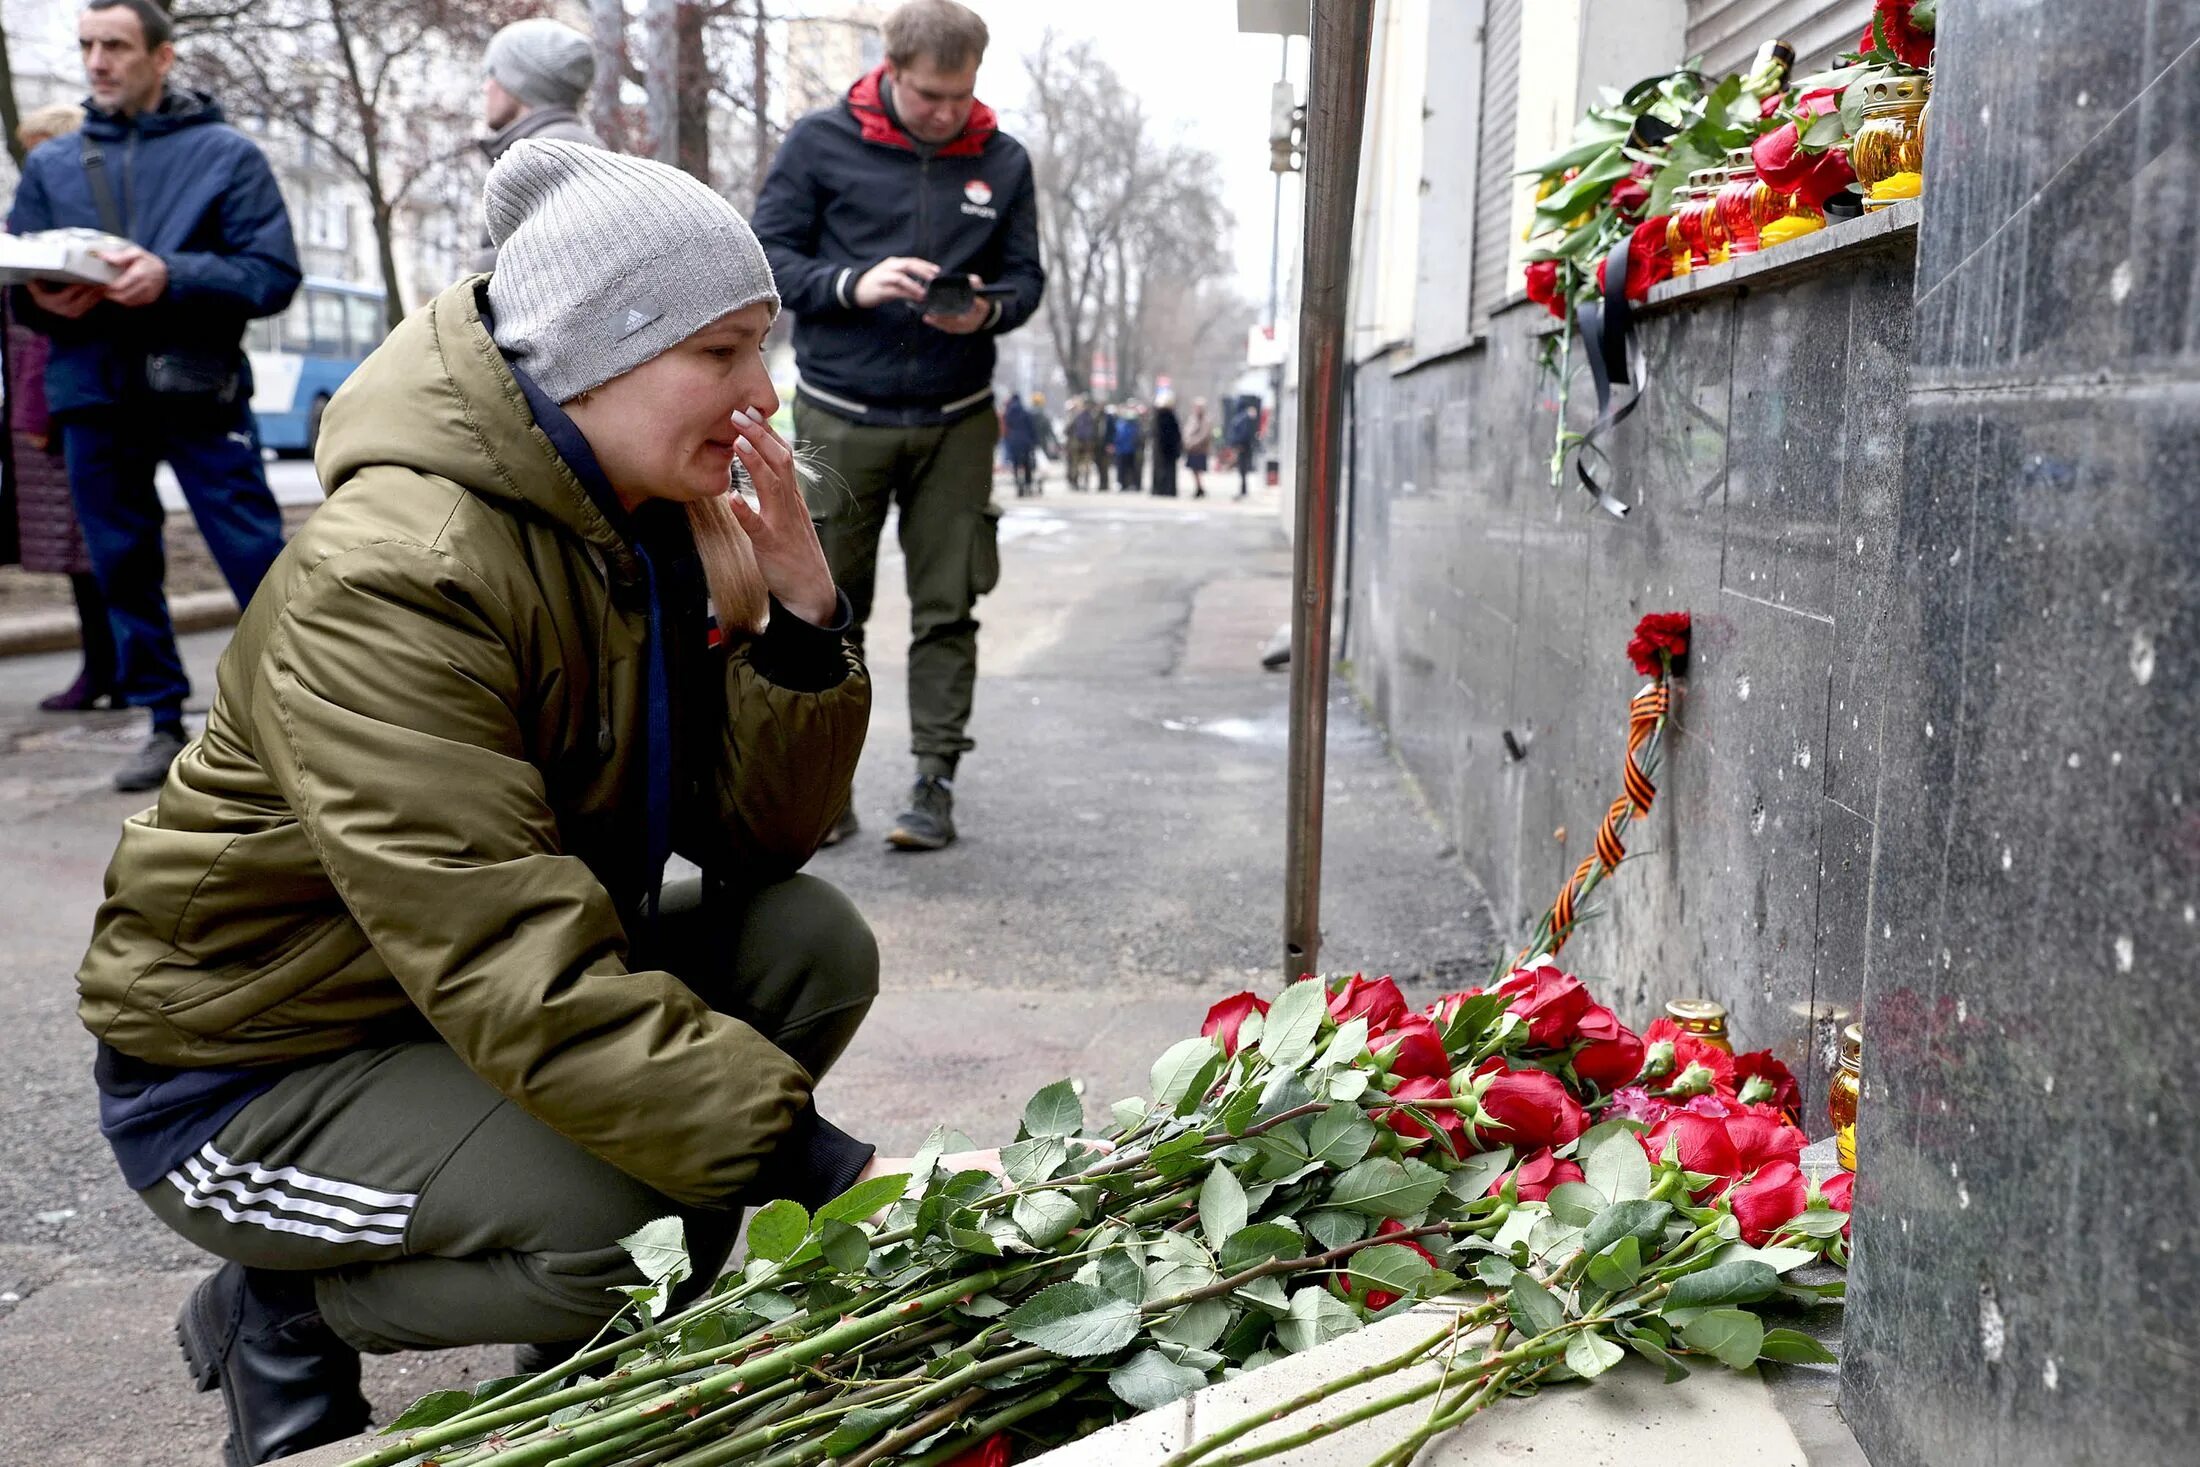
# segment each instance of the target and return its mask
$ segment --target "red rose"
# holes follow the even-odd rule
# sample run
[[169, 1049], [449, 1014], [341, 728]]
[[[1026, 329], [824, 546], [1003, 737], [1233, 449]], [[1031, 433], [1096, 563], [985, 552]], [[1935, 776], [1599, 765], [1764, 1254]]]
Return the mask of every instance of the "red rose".
[[1775, 1231], [1805, 1210], [1807, 1198], [1805, 1182], [1799, 1169], [1793, 1162], [1779, 1161], [1763, 1167], [1752, 1176], [1729, 1189], [1727, 1198], [1741, 1229], [1743, 1241], [1754, 1247], [1763, 1246]]
[[1420, 1015], [1409, 1015], [1400, 1020], [1384, 1034], [1382, 1042], [1375, 1046], [1375, 1054], [1390, 1056], [1389, 1073], [1397, 1078], [1436, 1077], [1448, 1081], [1452, 1074], [1452, 1067], [1439, 1032], [1431, 1021]]
[[1408, 1005], [1392, 979], [1387, 976], [1371, 982], [1356, 974], [1328, 999], [1330, 1016], [1341, 1026], [1355, 1018], [1367, 1018], [1370, 1037], [1383, 1034], [1409, 1013]]
[[1576, 1075], [1607, 1095], [1636, 1078], [1641, 1071], [1645, 1050], [1642, 1040], [1618, 1021], [1609, 1007], [1591, 1003], [1577, 1026], [1577, 1034], [1588, 1043], [1575, 1053], [1572, 1062]]
[[1800, 203], [1814, 209], [1822, 209], [1827, 199], [1846, 188], [1856, 180], [1845, 149], [1837, 148], [1815, 154], [1800, 147], [1797, 124], [1789, 123], [1757, 139], [1752, 146], [1752, 156], [1761, 177], [1775, 189], [1793, 194]]
[[[1631, 301], [1645, 301], [1652, 286], [1671, 276], [1671, 255], [1667, 246], [1666, 229], [1671, 216], [1660, 215], [1643, 221], [1634, 230], [1629, 243], [1628, 272], [1625, 293]], [[1600, 295], [1606, 288], [1606, 267], [1609, 256], [1599, 260], [1595, 273], [1595, 284]]]
[[1567, 313], [1565, 303], [1560, 293], [1559, 278], [1559, 263], [1555, 259], [1530, 262], [1525, 268], [1524, 276], [1527, 296], [1530, 301], [1543, 305], [1554, 315], [1563, 319]]
[[[1345, 1297], [1359, 1300], [1371, 1311], [1378, 1312], [1397, 1302], [1401, 1296], [1388, 1291], [1368, 1287], [1366, 1281], [1348, 1273], [1338, 1275]], [[1397, 1238], [1396, 1244], [1411, 1249], [1434, 1266], [1439, 1262], [1434, 1255], [1417, 1240], [1412, 1238]], [[1403, 1223], [1396, 1219], [1385, 1219], [1377, 1230], [1377, 1236], [1400, 1234], [1406, 1231]]]
[[1691, 614], [1684, 611], [1673, 613], [1650, 613], [1641, 619], [1628, 646], [1628, 655], [1639, 673], [1645, 676], [1654, 676], [1659, 672], [1661, 652], [1677, 672], [1681, 670], [1687, 655], [1691, 630]]
[[[1415, 1075], [1404, 1078], [1390, 1094], [1394, 1101], [1409, 1103], [1453, 1100], [1453, 1092], [1448, 1078], [1434, 1075]], [[1449, 1139], [1453, 1154], [1464, 1155], [1470, 1150], [1464, 1117], [1458, 1110], [1447, 1107], [1422, 1111]], [[1401, 1136], [1416, 1140], [1429, 1138], [1430, 1132], [1400, 1105], [1382, 1111], [1382, 1120]]]
[[1682, 1029], [1672, 1019], [1661, 1017], [1650, 1025], [1642, 1036], [1647, 1046], [1671, 1043], [1674, 1051], [1674, 1067], [1658, 1081], [1660, 1086], [1667, 1087], [1692, 1065], [1699, 1065], [1709, 1070], [1715, 1087], [1731, 1095], [1734, 1087], [1735, 1060], [1731, 1054]]
[[1624, 219], [1637, 216], [1648, 203], [1651, 193], [1650, 185], [1639, 171], [1643, 165], [1637, 164], [1637, 175], [1621, 179], [1614, 184], [1609, 195], [1609, 202]]
[[[1819, 1194], [1831, 1209], [1845, 1213], [1852, 1213], [1854, 1174], [1842, 1169], [1818, 1184]], [[1845, 1223], [1842, 1232], [1843, 1238], [1849, 1238], [1851, 1230], [1850, 1224]]]
[[1541, 1070], [1511, 1070], [1502, 1060], [1492, 1059], [1478, 1078], [1478, 1102], [1484, 1123], [1497, 1130], [1494, 1140], [1523, 1152], [1549, 1148], [1572, 1141], [1587, 1128], [1587, 1117], [1582, 1107], [1555, 1076]]
[[1752, 1115], [1732, 1115], [1723, 1122], [1738, 1159], [1740, 1173], [1746, 1174], [1776, 1162], [1799, 1163], [1806, 1138], [1800, 1129], [1783, 1121], [1771, 1120]]
[[1440, 1029], [1447, 1028], [1453, 1022], [1463, 1005], [1470, 999], [1481, 996], [1483, 990], [1477, 987], [1442, 996], [1429, 1006], [1423, 1013]]
[[[1746, 1103], [1770, 1105], [1791, 1115], [1799, 1111], [1801, 1104], [1800, 1088], [1792, 1072], [1767, 1049], [1736, 1056], [1734, 1060], [1734, 1082], [1737, 1096]], [[1752, 1080], [1759, 1082], [1764, 1094], [1750, 1094]]]
[[[1720, 1179], [1731, 1179], [1741, 1174], [1743, 1169], [1726, 1121], [1682, 1111], [1668, 1116], [1640, 1139], [1653, 1165], [1663, 1159], [1669, 1140], [1677, 1143], [1680, 1164], [1685, 1170]], [[1704, 1196], [1719, 1191], [1721, 1183], [1716, 1181], [1702, 1190]]]
[[1585, 1174], [1574, 1161], [1556, 1159], [1549, 1150], [1543, 1150], [1519, 1163], [1515, 1169], [1500, 1176], [1485, 1195], [1494, 1196], [1499, 1194], [1508, 1178], [1513, 1182], [1518, 1198], [1523, 1201], [1544, 1201], [1560, 1184], [1585, 1181]]
[[1007, 1432], [996, 1432], [981, 1443], [953, 1457], [942, 1467], [1010, 1467], [1012, 1447], [1011, 1440]]
[[1200, 1032], [1202, 1036], [1219, 1038], [1227, 1054], [1234, 1055], [1237, 1049], [1239, 1031], [1245, 1019], [1255, 1013], [1266, 1015], [1269, 1005], [1249, 990], [1218, 1001], [1208, 1012]]
[[[1875, 0], [1876, 17], [1894, 57], [1910, 67], [1924, 68], [1933, 64], [1934, 34], [1915, 25], [1911, 13], [1914, 0]], [[1868, 55], [1875, 51], [1874, 27], [1867, 25], [1858, 45], [1859, 53]]]
[[1800, 133], [1796, 123], [1788, 122], [1756, 139], [1751, 146], [1752, 159], [1760, 177], [1775, 189], [1786, 191], [1792, 189], [1807, 165], [1809, 156], [1800, 148]]
[[1571, 1045], [1580, 1022], [1592, 999], [1578, 979], [1549, 964], [1535, 968], [1516, 970], [1503, 981], [1497, 991], [1510, 1000], [1509, 1011], [1520, 1017], [1527, 1026], [1531, 1043], [1541, 1048], [1562, 1048]]

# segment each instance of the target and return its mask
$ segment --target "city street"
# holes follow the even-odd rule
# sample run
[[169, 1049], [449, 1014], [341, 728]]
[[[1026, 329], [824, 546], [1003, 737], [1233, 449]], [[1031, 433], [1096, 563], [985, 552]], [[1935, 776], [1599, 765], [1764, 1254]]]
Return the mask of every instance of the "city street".
[[[983, 1144], [1008, 1140], [1026, 1096], [1065, 1074], [1083, 1080], [1089, 1112], [1145, 1087], [1150, 1059], [1196, 1026], [1214, 997], [1276, 980], [1281, 946], [1286, 678], [1259, 668], [1259, 652], [1288, 617], [1289, 559], [1273, 495], [1199, 501], [1067, 494], [1057, 479], [1041, 500], [1005, 499], [1002, 589], [985, 603], [975, 740], [956, 791], [961, 843], [937, 855], [890, 855], [879, 841], [908, 786], [899, 558], [887, 555], [873, 639], [877, 710], [857, 793], [864, 834], [809, 866], [852, 893], [881, 939], [885, 994], [855, 1046], [821, 1089], [821, 1110], [892, 1153], [915, 1149], [933, 1123], [955, 1124]], [[69, 1464], [213, 1463], [223, 1428], [219, 1398], [190, 1394], [169, 1333], [175, 1306], [207, 1266], [125, 1192], [96, 1129], [89, 1040], [74, 1018], [72, 974], [88, 931], [117, 822], [143, 802], [107, 789], [112, 765], [142, 734], [135, 715], [41, 716], [34, 700], [67, 680], [73, 659], [56, 655], [0, 661], [0, 820], [12, 834], [14, 881], [0, 891], [0, 1018], [13, 1048], [0, 1098], [0, 1418], [9, 1423], [9, 1453]], [[1325, 904], [1328, 967], [1400, 974], [1416, 1001], [1486, 964], [1495, 942], [1479, 893], [1430, 823], [1381, 740], [1348, 699], [1332, 705]], [[505, 1352], [486, 1349], [368, 1361], [368, 1391], [384, 1419], [430, 1385], [505, 1373]], [[186, 640], [201, 700], [209, 694], [222, 633]]]

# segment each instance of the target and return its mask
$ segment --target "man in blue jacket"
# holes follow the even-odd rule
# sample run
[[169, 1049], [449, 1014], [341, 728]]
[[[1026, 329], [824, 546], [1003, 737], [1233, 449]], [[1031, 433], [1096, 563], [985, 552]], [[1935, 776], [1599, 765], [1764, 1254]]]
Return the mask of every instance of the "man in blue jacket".
[[[1039, 307], [1043, 283], [1031, 162], [973, 93], [989, 34], [981, 18], [952, 0], [910, 0], [884, 21], [886, 63], [857, 81], [843, 102], [803, 118], [790, 130], [760, 193], [753, 222], [794, 322], [799, 381], [793, 408], [798, 439], [829, 471], [810, 491], [834, 577], [850, 598], [858, 644], [872, 606], [878, 544], [889, 505], [897, 506], [912, 618], [908, 691], [917, 777], [910, 803], [886, 839], [899, 850], [935, 850], [953, 841], [952, 780], [965, 751], [977, 666], [975, 603], [998, 579], [997, 509], [992, 503], [994, 337], [1021, 326]], [[955, 307], [925, 301], [930, 283], [942, 276], [1002, 290]], [[827, 843], [845, 839], [857, 828], [852, 808]]]
[[281, 517], [264, 477], [242, 336], [249, 320], [283, 311], [300, 283], [300, 271], [287, 213], [266, 159], [205, 94], [166, 85], [175, 57], [170, 18], [149, 0], [90, 0], [78, 21], [90, 91], [82, 133], [45, 143], [27, 159], [7, 224], [15, 234], [79, 225], [130, 239], [131, 244], [104, 256], [120, 273], [107, 285], [28, 285], [15, 298], [23, 322], [54, 341], [46, 381], [50, 409], [61, 429], [71, 490], [115, 635], [121, 689], [128, 703], [151, 711], [152, 736], [114, 778], [119, 790], [155, 789], [185, 743], [181, 711], [191, 689], [177, 648], [163, 590], [162, 514], [154, 484], [154, 469], [164, 459], [173, 467], [207, 545], [241, 606], [281, 549]]

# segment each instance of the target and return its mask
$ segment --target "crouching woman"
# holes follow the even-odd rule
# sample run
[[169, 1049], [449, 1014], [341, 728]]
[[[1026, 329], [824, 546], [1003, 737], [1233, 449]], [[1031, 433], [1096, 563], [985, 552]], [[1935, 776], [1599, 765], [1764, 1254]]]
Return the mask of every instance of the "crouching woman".
[[[129, 1183], [169, 1227], [227, 1262], [185, 1304], [178, 1333], [200, 1388], [225, 1391], [233, 1464], [284, 1456], [364, 1427], [358, 1354], [495, 1342], [563, 1346], [596, 1331], [636, 1275], [617, 1240], [653, 1216], [684, 1215], [700, 1285], [726, 1257], [742, 1205], [784, 1195], [815, 1205], [886, 1162], [816, 1113], [811, 1088], [849, 1042], [876, 993], [877, 949], [857, 911], [831, 886], [797, 874], [846, 802], [870, 710], [868, 684], [799, 490], [760, 347], [779, 302], [758, 242], [734, 209], [679, 171], [577, 145], [528, 140], [498, 163], [487, 183], [498, 270], [450, 289], [395, 330], [328, 407], [317, 461], [330, 495], [269, 573], [223, 657], [207, 728], [176, 762], [155, 806], [126, 824], [80, 981], [82, 1018], [97, 1038], [101, 1121]], [[699, 865], [702, 879], [659, 888], [672, 853]], [[756, 500], [728, 493], [736, 463]]]

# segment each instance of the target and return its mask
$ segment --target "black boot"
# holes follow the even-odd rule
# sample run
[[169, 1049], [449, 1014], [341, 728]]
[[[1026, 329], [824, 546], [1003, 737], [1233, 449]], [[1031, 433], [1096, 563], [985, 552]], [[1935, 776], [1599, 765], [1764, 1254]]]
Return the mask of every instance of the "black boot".
[[928, 774], [919, 776], [912, 790], [911, 808], [901, 814], [886, 838], [888, 844], [896, 849], [914, 851], [941, 849], [957, 839], [952, 817], [952, 784], [949, 778]]
[[223, 1446], [229, 1467], [249, 1467], [357, 1435], [369, 1425], [369, 1407], [360, 1389], [361, 1370], [358, 1352], [339, 1339], [317, 1314], [311, 1274], [253, 1270], [230, 1261], [202, 1282], [185, 1302], [175, 1332], [197, 1390], [222, 1389], [231, 1431]]

